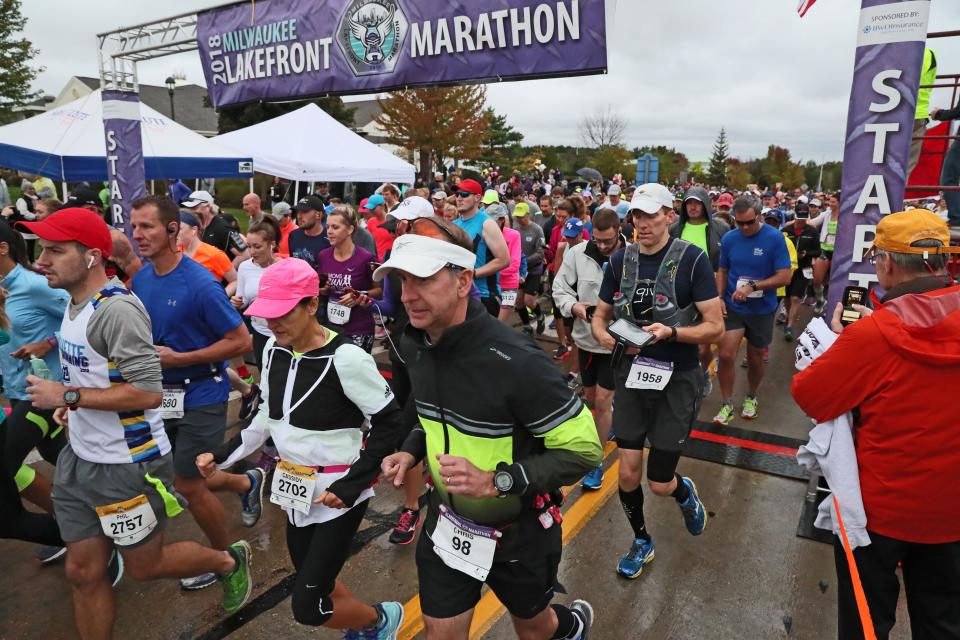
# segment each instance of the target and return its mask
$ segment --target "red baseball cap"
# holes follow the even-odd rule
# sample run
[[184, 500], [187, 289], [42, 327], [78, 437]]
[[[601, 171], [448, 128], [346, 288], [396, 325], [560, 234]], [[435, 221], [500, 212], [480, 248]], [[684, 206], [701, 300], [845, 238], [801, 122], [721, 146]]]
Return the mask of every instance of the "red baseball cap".
[[457, 190], [471, 193], [477, 196], [483, 196], [483, 188], [478, 182], [472, 179], [466, 179], [460, 181], [456, 186]]
[[261, 276], [256, 300], [245, 311], [244, 315], [270, 319], [280, 318], [290, 312], [303, 298], [319, 296], [319, 277], [315, 269], [303, 260], [296, 258], [287, 258], [268, 267]]
[[42, 221], [36, 222], [17, 222], [15, 226], [23, 228], [43, 239], [54, 242], [65, 242], [74, 241], [92, 249], [100, 249], [104, 257], [110, 256], [112, 252], [112, 241], [109, 227], [99, 214], [82, 208], [64, 208], [50, 215]]

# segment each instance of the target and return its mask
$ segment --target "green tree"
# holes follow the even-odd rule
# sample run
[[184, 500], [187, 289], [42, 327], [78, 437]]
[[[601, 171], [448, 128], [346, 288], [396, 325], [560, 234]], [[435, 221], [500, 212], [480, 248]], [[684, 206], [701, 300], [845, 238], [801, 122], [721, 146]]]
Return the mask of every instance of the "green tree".
[[521, 145], [524, 135], [506, 123], [506, 116], [497, 114], [491, 106], [485, 112], [488, 122], [488, 130], [483, 143], [483, 154], [478, 158], [484, 162], [499, 166], [503, 172], [512, 171], [525, 153]]
[[221, 134], [250, 126], [291, 112], [311, 103], [316, 104], [327, 113], [344, 125], [351, 128], [354, 124], [354, 115], [355, 109], [347, 107], [339, 97], [326, 97], [314, 99], [280, 103], [264, 102], [250, 103], [243, 105], [223, 107], [219, 112], [218, 129]]
[[712, 185], [723, 186], [726, 184], [727, 176], [726, 177], [727, 162], [729, 158], [729, 148], [725, 131], [722, 126], [713, 148], [713, 152], [710, 161], [707, 178]]
[[753, 177], [749, 170], [748, 165], [735, 158], [731, 158], [727, 160], [726, 171], [726, 179], [725, 186], [741, 190], [745, 189], [747, 184], [753, 183]]
[[420, 177], [424, 182], [428, 181], [433, 166], [440, 168], [445, 158], [469, 160], [482, 156], [484, 142], [488, 134], [489, 124], [486, 112], [486, 93], [483, 85], [464, 85], [447, 87], [412, 89], [393, 92], [385, 98], [377, 98], [383, 113], [375, 120], [384, 130], [389, 143], [411, 150], [420, 151]]
[[39, 92], [31, 90], [31, 85], [39, 72], [43, 71], [43, 67], [33, 67], [29, 64], [39, 53], [28, 40], [20, 37], [27, 20], [21, 8], [21, 0], [0, 0], [0, 114], [0, 123], [11, 122], [15, 116], [13, 109], [39, 97]]
[[631, 154], [626, 148], [621, 145], [605, 145], [594, 150], [589, 157], [589, 166], [597, 170], [605, 179], [609, 179], [618, 173], [629, 179], [635, 171], [634, 167], [630, 164]]
[[760, 185], [773, 188], [779, 184], [784, 188], [791, 189], [804, 183], [805, 179], [804, 168], [792, 160], [788, 149], [774, 145], [769, 145], [766, 157], [760, 161], [761, 172], [765, 180], [760, 183], [760, 176], [756, 176]]

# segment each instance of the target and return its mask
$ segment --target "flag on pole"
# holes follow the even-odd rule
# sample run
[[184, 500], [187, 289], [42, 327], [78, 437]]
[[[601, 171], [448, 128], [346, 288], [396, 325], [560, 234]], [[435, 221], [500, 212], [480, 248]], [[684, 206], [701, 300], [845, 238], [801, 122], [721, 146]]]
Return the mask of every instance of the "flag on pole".
[[805, 16], [806, 13], [810, 8], [817, 0], [800, 0], [797, 9], [798, 13], [801, 18]]

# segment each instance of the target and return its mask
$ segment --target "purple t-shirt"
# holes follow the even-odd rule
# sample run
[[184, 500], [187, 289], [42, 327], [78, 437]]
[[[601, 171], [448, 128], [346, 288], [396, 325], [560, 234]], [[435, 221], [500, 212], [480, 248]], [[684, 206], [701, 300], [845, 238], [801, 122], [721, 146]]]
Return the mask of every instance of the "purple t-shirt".
[[[322, 251], [317, 255], [317, 272], [328, 276], [330, 291], [327, 303], [327, 324], [336, 330], [346, 335], [372, 335], [374, 331], [373, 312], [371, 307], [354, 306], [347, 311], [341, 308], [333, 307], [350, 287], [358, 291], [367, 291], [374, 287], [372, 263], [377, 262], [377, 256], [356, 245], [353, 255], [343, 263], [335, 259], [333, 246]], [[343, 314], [350, 314], [345, 323], [342, 322]]]

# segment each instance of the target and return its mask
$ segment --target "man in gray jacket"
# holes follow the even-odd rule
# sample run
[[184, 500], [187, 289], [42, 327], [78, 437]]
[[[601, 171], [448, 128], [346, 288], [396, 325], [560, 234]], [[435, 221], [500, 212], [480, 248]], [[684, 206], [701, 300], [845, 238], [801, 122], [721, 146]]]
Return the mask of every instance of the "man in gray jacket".
[[[719, 267], [721, 239], [731, 229], [725, 222], [713, 218], [708, 192], [702, 187], [696, 186], [686, 190], [677, 219], [670, 227], [669, 231], [671, 238], [681, 238], [704, 250], [709, 258], [712, 268], [715, 274]], [[706, 344], [699, 347], [701, 366], [705, 380], [703, 396], [708, 396], [712, 390], [712, 384], [709, 367], [713, 359], [712, 345]]]
[[[591, 240], [569, 248], [565, 251], [562, 263], [553, 283], [553, 298], [562, 316], [574, 318], [572, 337], [578, 348], [580, 369], [585, 397], [589, 406], [594, 410], [596, 426], [601, 443], [609, 439], [612, 420], [612, 402], [615, 386], [610, 350], [600, 345], [593, 335], [591, 328], [592, 313], [596, 305], [604, 272], [610, 256], [625, 243], [620, 235], [620, 221], [615, 209], [600, 209], [593, 217], [593, 232]], [[603, 478], [603, 467], [598, 465], [585, 476], [583, 483], [584, 489], [595, 490], [600, 488]]]

